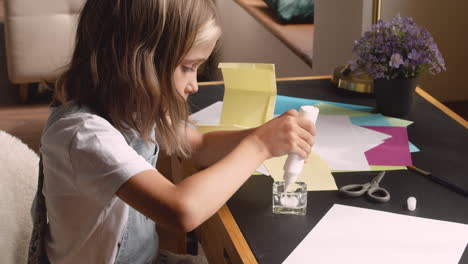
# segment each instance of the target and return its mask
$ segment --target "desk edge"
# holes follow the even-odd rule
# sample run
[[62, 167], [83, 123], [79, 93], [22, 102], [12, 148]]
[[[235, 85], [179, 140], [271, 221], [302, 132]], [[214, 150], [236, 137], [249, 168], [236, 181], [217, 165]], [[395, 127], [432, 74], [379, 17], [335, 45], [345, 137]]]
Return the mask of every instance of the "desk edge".
[[[327, 79], [331, 79], [332, 76], [330, 75], [324, 75], [320, 76], [310, 76], [290, 77], [283, 77], [275, 79], [279, 82], [284, 81], [295, 81], [308, 80]], [[217, 85], [224, 84], [224, 81], [210, 81], [208, 82], [199, 82], [198, 85], [200, 86]]]
[[235, 220], [230, 210], [226, 204], [217, 212], [230, 237], [241, 258], [244, 263], [249, 263], [256, 264], [258, 263], [252, 251]]
[[440, 110], [456, 121], [460, 124], [466, 129], [468, 129], [468, 121], [463, 118], [452, 110], [436, 99], [429, 94], [421, 88], [417, 86], [416, 90], [416, 94], [417, 93], [426, 100], [435, 106]]

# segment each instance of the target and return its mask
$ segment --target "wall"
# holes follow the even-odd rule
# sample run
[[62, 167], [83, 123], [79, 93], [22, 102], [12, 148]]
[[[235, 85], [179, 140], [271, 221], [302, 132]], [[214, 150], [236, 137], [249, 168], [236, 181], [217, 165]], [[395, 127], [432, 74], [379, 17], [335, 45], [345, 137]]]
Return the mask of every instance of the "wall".
[[465, 80], [468, 75], [468, 68], [466, 64], [468, 61], [468, 35], [466, 31], [468, 28], [468, 20], [465, 15], [468, 10], [468, 1], [460, 1], [420, 0], [382, 0], [382, 19], [387, 20], [398, 13], [404, 16], [411, 16], [417, 24], [426, 28], [431, 32], [446, 62], [447, 71], [433, 76], [429, 74], [423, 75], [420, 80], [420, 86], [441, 101], [453, 101], [468, 100], [468, 85]]
[[354, 0], [350, 1], [340, 0], [315, 0], [315, 9], [314, 20], [315, 28], [313, 52], [313, 67], [312, 71], [313, 75], [331, 75], [336, 67], [347, 63], [352, 57], [352, 48], [355, 40], [359, 38], [364, 30], [370, 26], [371, 22], [371, 0]]
[[[446, 3], [439, 0], [382, 0], [382, 19], [387, 20], [399, 13], [403, 16], [411, 16], [418, 25], [425, 27], [431, 32], [446, 62], [447, 71], [434, 75], [426, 74], [422, 75], [419, 83], [422, 88], [442, 102], [468, 100], [468, 86], [464, 79], [468, 74], [468, 68], [465, 64], [468, 60], [468, 34], [464, 31], [468, 30], [468, 21], [465, 14], [468, 10], [468, 1], [450, 1]], [[336, 66], [344, 64], [353, 56], [351, 51], [354, 40], [358, 39], [362, 33], [368, 29], [371, 20], [371, 16], [372, 0], [316, 0], [316, 4], [313, 67], [313, 75], [331, 74]]]
[[[217, 4], [220, 12], [223, 34], [217, 60], [224, 62], [242, 62], [271, 63], [275, 64], [276, 74], [277, 77], [311, 76], [311, 68], [306, 64], [286, 46], [242, 8], [232, 0], [218, 0]], [[213, 79], [221, 79], [219, 72]]]
[[[337, 66], [342, 65], [352, 58], [352, 45], [370, 25], [371, 20], [372, 0], [315, 0], [315, 28], [313, 58], [313, 66], [312, 70], [282, 43], [232, 0], [222, 0], [217, 2], [220, 9], [224, 31], [223, 42], [220, 52], [219, 61], [246, 62], [256, 62], [275, 63], [278, 77], [314, 75], [330, 75]], [[416, 23], [428, 29], [432, 34], [446, 61], [447, 71], [434, 76], [427, 74], [423, 75], [420, 80], [420, 86], [441, 101], [455, 101], [468, 100], [468, 87], [463, 78], [468, 75], [468, 70], [464, 63], [468, 61], [468, 34], [464, 32], [468, 27], [468, 19], [464, 19], [468, 10], [468, 1], [452, 1], [445, 3], [439, 0], [382, 0], [382, 19], [387, 20], [398, 13], [405, 16], [412, 16]]]

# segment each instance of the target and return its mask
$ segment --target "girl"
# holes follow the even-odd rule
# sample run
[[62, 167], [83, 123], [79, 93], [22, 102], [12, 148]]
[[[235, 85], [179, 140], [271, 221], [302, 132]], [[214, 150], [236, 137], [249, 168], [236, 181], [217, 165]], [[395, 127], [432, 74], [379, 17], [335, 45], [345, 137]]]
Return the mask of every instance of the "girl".
[[[314, 140], [315, 129], [311, 123], [299, 121], [293, 110], [255, 129], [201, 134], [187, 125], [188, 114], [187, 97], [198, 90], [196, 77], [198, 68], [211, 54], [220, 35], [220, 29], [213, 0], [89, 0], [84, 5], [77, 28], [76, 44], [70, 65], [56, 83], [56, 98], [59, 106], [54, 108], [44, 130], [41, 140], [42, 166], [35, 209], [35, 224], [30, 253], [31, 263], [43, 252], [43, 260], [55, 263], [155, 263], [158, 258], [158, 238], [154, 230], [156, 222], [167, 227], [190, 231], [212, 216], [266, 159], [290, 153], [296, 153], [305, 158], [309, 153]], [[160, 146], [169, 154], [189, 159], [206, 168], [175, 185], [157, 171], [155, 166]]]

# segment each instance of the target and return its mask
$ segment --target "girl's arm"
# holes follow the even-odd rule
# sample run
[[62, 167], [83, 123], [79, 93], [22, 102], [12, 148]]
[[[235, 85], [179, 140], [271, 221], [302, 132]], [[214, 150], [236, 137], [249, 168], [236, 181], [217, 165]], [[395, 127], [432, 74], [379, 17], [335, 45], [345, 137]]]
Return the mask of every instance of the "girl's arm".
[[227, 131], [217, 131], [205, 133], [201, 133], [190, 126], [186, 126], [186, 132], [193, 150], [193, 153], [190, 160], [196, 165], [200, 167], [207, 167], [213, 164], [232, 151], [244, 138], [252, 133], [256, 129], [250, 129]]
[[310, 123], [297, 120], [297, 111], [291, 111], [274, 119], [262, 126], [252, 130], [250, 134], [242, 138], [238, 144], [226, 155], [213, 165], [185, 179], [177, 185], [173, 184], [157, 171], [153, 170], [148, 170], [137, 174], [124, 183], [117, 192], [117, 196], [130, 205], [157, 222], [168, 227], [173, 227], [187, 231], [193, 230], [216, 212], [250, 176], [263, 161], [274, 156], [279, 156], [289, 153], [296, 153], [303, 157], [307, 157], [313, 144], [314, 126]]

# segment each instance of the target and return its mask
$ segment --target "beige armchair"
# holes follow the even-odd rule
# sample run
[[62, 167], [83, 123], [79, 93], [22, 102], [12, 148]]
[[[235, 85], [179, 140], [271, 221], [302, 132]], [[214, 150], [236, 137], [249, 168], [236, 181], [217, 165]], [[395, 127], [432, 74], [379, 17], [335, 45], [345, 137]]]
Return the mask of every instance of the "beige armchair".
[[32, 230], [32, 225], [30, 212], [31, 204], [36, 192], [38, 175], [38, 167], [39, 159], [38, 155], [19, 139], [3, 131], [0, 131], [0, 144], [3, 146], [0, 149], [0, 181], [0, 232], [1, 236], [0, 241], [0, 263], [5, 264], [20, 264], [27, 263], [28, 248]]
[[76, 26], [79, 12], [85, 1], [86, 0], [4, 0], [5, 18], [5, 34], [7, 65], [9, 78], [12, 83], [19, 84], [20, 95], [21, 101], [25, 102], [28, 97], [28, 84], [39, 82], [43, 80], [52, 81], [56, 79], [70, 59], [74, 43]]

